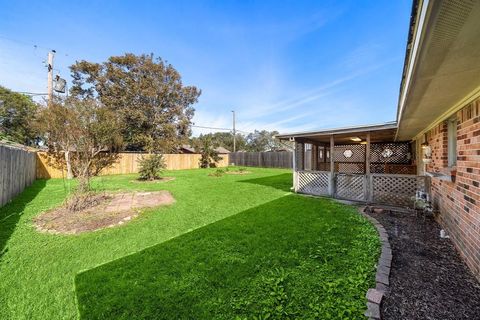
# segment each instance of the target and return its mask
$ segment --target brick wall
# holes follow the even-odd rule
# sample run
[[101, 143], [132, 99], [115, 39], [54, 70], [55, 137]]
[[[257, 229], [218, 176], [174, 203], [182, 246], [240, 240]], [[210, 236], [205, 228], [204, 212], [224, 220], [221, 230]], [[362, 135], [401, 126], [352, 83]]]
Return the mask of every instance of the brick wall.
[[[432, 178], [432, 197], [435, 207], [439, 210], [438, 220], [442, 227], [446, 229], [460, 253], [474, 274], [480, 279], [480, 156], [480, 98], [457, 112], [457, 177], [455, 182], [443, 181], [437, 178]], [[447, 136], [448, 126], [446, 121], [427, 132], [427, 140], [432, 149], [432, 161], [427, 167], [427, 171], [444, 172], [449, 172], [448, 167], [447, 144], [448, 140]]]

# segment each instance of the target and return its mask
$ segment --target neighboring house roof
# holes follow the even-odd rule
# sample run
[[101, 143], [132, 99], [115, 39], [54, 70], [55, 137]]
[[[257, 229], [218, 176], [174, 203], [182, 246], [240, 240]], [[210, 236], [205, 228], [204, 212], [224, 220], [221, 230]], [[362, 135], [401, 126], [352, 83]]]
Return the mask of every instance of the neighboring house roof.
[[[189, 145], [183, 145], [178, 149], [184, 153], [197, 153], [195, 150], [195, 148]], [[226, 154], [231, 152], [227, 149], [223, 147], [217, 147], [215, 150], [220, 154]]]
[[179, 148], [180, 150], [181, 151], [185, 153], [195, 153], [195, 149], [189, 145], [183, 145]]
[[219, 154], [227, 154], [231, 152], [227, 149], [223, 147], [219, 147], [215, 149]]

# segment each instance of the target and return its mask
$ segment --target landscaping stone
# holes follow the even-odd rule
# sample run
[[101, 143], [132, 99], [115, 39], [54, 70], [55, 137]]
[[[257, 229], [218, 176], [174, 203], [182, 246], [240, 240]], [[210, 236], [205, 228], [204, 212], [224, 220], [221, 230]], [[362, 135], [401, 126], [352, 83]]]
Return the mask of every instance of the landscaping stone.
[[379, 234], [381, 245], [381, 254], [377, 264], [376, 283], [376, 287], [368, 290], [366, 296], [368, 301], [367, 304], [367, 310], [364, 315], [370, 319], [381, 319], [380, 306], [384, 293], [388, 292], [389, 286], [389, 279], [392, 256], [392, 252], [388, 238], [388, 234], [385, 228], [373, 217], [364, 212], [371, 212], [371, 208], [361, 208], [359, 211], [375, 226]]
[[381, 319], [380, 312], [380, 308], [379, 304], [368, 302], [367, 303], [367, 311], [363, 314], [367, 317], [374, 319]]
[[376, 304], [380, 304], [383, 297], [383, 292], [376, 289], [369, 289], [366, 296], [368, 301]]

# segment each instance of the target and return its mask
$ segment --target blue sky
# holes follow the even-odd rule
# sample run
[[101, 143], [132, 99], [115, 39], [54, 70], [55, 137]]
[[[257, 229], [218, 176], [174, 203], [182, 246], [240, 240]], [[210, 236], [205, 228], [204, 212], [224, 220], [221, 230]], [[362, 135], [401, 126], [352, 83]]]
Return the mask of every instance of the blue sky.
[[[282, 132], [307, 130], [359, 124], [378, 123], [394, 120], [407, 37], [411, 1], [259, 1], [14, 1], [0, 0], [0, 84], [17, 91], [46, 92], [46, 70], [44, 63], [49, 48], [56, 49], [55, 66], [56, 72], [68, 79], [68, 66], [76, 60], [103, 61], [113, 55], [120, 55], [126, 52], [141, 53], [153, 53], [167, 60], [182, 73], [184, 84], [199, 86], [202, 91], [194, 119], [196, 126], [231, 127], [231, 110], [237, 110], [237, 129], [249, 132], [255, 129], [277, 130]], [[195, 135], [206, 130], [194, 129]]]

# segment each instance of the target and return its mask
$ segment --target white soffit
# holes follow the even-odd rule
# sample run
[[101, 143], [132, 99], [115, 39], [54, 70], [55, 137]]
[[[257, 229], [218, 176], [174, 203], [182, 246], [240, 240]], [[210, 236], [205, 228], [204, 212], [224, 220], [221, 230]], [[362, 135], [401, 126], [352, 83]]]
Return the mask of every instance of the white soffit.
[[409, 86], [402, 90], [406, 90], [404, 102], [400, 105], [399, 126], [396, 140], [407, 140], [414, 137], [456, 104], [480, 86], [480, 1], [474, 0], [449, 0], [447, 1], [430, 1], [426, 20], [423, 29], [423, 38], [418, 47], [418, 52], [409, 81]]

